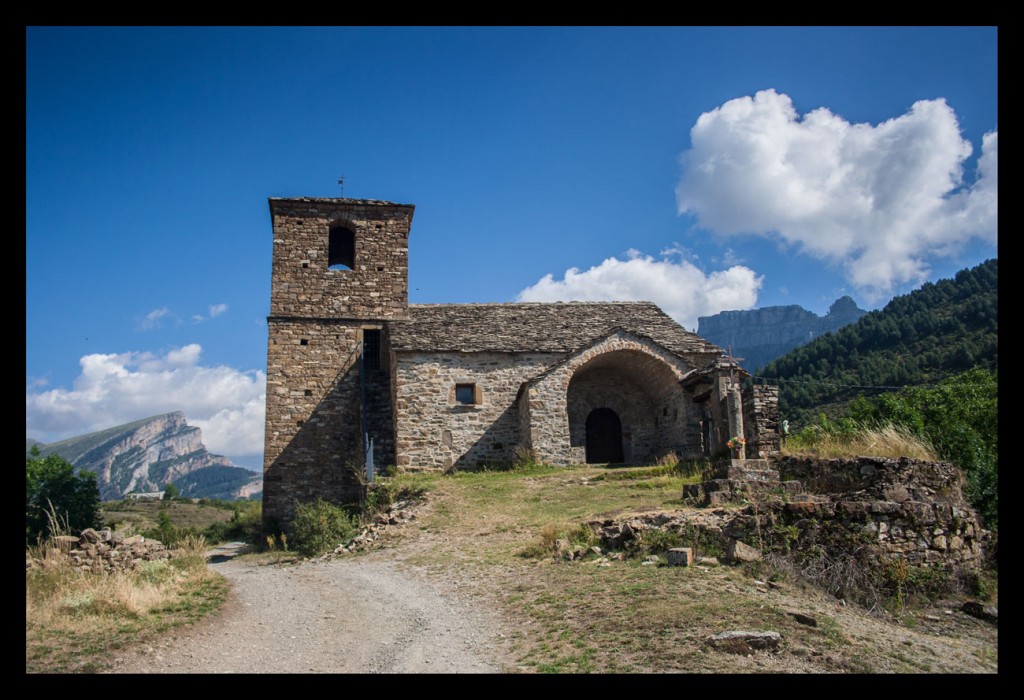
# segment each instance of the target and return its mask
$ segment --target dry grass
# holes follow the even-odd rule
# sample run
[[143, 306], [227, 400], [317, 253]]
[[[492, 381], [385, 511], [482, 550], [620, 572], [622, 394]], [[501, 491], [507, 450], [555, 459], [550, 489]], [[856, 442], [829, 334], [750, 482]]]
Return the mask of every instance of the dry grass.
[[811, 429], [791, 438], [782, 449], [782, 455], [825, 458], [850, 458], [860, 456], [887, 458], [905, 457], [934, 461], [940, 459], [932, 446], [902, 426], [887, 425], [880, 427], [862, 427], [852, 431], [830, 432], [817, 429]]
[[26, 672], [89, 672], [101, 670], [109, 663], [109, 652], [177, 625], [193, 622], [218, 607], [225, 598], [227, 587], [224, 579], [206, 567], [203, 538], [188, 538], [182, 545], [187, 554], [174, 559], [142, 563], [135, 571], [97, 575], [74, 569], [67, 558], [50, 542], [40, 544], [30, 553], [43, 562], [43, 567], [26, 571]]

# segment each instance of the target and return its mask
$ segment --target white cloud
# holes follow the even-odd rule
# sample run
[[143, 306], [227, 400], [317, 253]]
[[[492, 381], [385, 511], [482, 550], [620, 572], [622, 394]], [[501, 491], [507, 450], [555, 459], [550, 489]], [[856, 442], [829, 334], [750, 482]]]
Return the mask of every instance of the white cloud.
[[49, 384], [49, 380], [45, 377], [26, 377], [26, 389], [39, 388], [45, 386]]
[[877, 125], [851, 124], [823, 107], [799, 117], [789, 96], [768, 90], [733, 100], [700, 116], [690, 132], [692, 148], [679, 156], [684, 170], [676, 191], [679, 213], [695, 213], [701, 226], [723, 236], [746, 233], [776, 236], [814, 257], [843, 265], [847, 278], [867, 296], [877, 298], [889, 292], [894, 284], [923, 281], [928, 271], [928, 258], [953, 254], [974, 237], [996, 244], [997, 180], [997, 132], [985, 135], [976, 179], [965, 184], [962, 167], [973, 148], [961, 137], [956, 115], [943, 99], [917, 101], [906, 114]]
[[138, 324], [140, 329], [145, 330], [155, 329], [162, 325], [162, 320], [171, 313], [169, 307], [163, 307], [153, 310], [146, 314]]
[[[698, 316], [709, 315], [728, 309], [748, 309], [753, 307], [763, 280], [753, 270], [739, 265], [707, 274], [685, 259], [675, 263], [667, 258], [657, 259], [630, 249], [625, 260], [610, 258], [582, 273], [578, 268], [568, 268], [562, 280], [556, 280], [550, 273], [517, 295], [517, 301], [617, 301], [648, 300], [657, 303], [666, 313], [688, 329], [696, 329]], [[667, 252], [679, 253], [678, 248]]]
[[228, 305], [225, 303], [218, 303], [220, 304], [211, 305], [209, 308], [209, 316], [211, 319], [216, 317], [220, 315], [228, 310]]
[[81, 371], [71, 389], [57, 388], [43, 392], [26, 391], [27, 435], [48, 442], [104, 429], [150, 416], [173, 411], [184, 411], [189, 424], [202, 428], [204, 445], [214, 454], [261, 455], [263, 443], [266, 378], [261, 370], [242, 371], [226, 366], [204, 366], [200, 364], [201, 346], [190, 344], [158, 356], [147, 352], [86, 355], [80, 359]]

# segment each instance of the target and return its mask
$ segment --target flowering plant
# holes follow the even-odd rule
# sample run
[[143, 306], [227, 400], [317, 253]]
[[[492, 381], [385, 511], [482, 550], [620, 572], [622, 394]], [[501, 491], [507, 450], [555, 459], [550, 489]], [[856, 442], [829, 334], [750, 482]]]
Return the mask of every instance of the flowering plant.
[[730, 449], [736, 449], [746, 444], [745, 438], [741, 436], [737, 436], [730, 439], [727, 443], [727, 447]]

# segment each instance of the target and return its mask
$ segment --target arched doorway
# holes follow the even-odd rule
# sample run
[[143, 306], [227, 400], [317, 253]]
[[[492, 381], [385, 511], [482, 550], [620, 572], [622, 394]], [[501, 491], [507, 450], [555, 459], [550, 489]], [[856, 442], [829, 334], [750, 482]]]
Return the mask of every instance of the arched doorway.
[[586, 419], [586, 431], [585, 454], [587, 463], [615, 463], [624, 462], [621, 421], [616, 412], [608, 408], [597, 408], [590, 412]]

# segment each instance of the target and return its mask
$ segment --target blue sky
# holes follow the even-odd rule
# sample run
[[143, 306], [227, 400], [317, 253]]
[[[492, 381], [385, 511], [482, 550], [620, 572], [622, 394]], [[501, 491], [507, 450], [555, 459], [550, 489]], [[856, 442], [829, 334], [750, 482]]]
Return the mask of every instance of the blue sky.
[[28, 28], [27, 32], [26, 115], [26, 434], [47, 442], [170, 410], [184, 410], [211, 450], [260, 468], [272, 238], [267, 197], [339, 196], [338, 176], [346, 175], [344, 196], [416, 204], [410, 243], [411, 303], [651, 298], [691, 330], [699, 317], [730, 309], [797, 303], [821, 315], [839, 295], [850, 294], [864, 308], [879, 308], [893, 296], [997, 255], [997, 30], [993, 28]]

